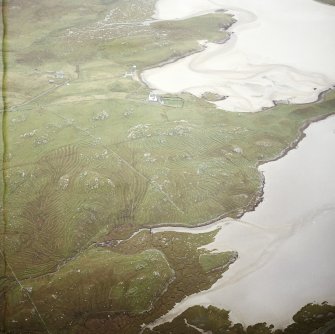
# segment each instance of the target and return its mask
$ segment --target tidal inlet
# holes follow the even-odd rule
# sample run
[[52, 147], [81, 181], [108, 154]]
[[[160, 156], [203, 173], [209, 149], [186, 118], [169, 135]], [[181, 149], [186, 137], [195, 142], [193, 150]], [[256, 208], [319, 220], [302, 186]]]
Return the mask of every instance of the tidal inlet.
[[1, 57], [0, 296], [0, 334], [335, 334], [335, 0], [58, 0], [1, 0]]

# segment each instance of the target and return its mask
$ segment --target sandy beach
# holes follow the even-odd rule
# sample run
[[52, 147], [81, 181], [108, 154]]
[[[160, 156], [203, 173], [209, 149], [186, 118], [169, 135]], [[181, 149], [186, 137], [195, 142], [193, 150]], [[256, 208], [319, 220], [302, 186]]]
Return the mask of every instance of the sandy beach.
[[265, 2], [258, 0], [249, 1], [243, 0], [199, 0], [195, 1], [187, 0], [182, 2], [161, 0], [156, 5], [155, 19], [178, 19], [201, 15], [220, 9], [227, 9], [238, 21], [228, 30], [232, 33], [230, 40], [224, 44], [207, 44], [205, 51], [192, 55], [171, 64], [145, 71], [141, 78], [151, 87], [165, 92], [174, 93], [185, 91], [201, 96], [205, 92], [213, 92], [229, 98], [215, 103], [219, 107], [228, 111], [250, 112], [273, 106], [275, 101], [287, 103], [302, 103], [315, 101], [321, 92], [333, 86], [335, 82], [335, 68], [333, 60], [335, 49], [331, 31], [335, 31], [335, 7], [327, 6], [312, 0], [289, 0]]

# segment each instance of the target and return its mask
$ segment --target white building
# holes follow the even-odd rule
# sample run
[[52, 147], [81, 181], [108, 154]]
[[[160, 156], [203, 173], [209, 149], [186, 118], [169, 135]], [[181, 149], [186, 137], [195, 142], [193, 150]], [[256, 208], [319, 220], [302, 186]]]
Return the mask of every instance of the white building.
[[161, 101], [160, 96], [154, 92], [150, 92], [148, 97], [148, 101], [151, 102], [158, 102], [160, 103]]
[[125, 78], [129, 77], [133, 78], [136, 73], [137, 67], [136, 65], [132, 65], [129, 69], [124, 75]]
[[64, 73], [63, 71], [56, 71], [54, 75], [55, 78], [58, 79], [63, 79], [65, 74]]

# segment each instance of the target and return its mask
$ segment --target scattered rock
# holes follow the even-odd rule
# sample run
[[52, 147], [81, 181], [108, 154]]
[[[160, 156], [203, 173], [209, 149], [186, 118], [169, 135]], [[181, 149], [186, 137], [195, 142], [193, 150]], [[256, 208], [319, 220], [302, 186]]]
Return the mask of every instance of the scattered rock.
[[58, 187], [63, 190], [64, 190], [68, 187], [70, 180], [69, 175], [64, 175], [61, 177], [60, 178], [58, 182]]
[[109, 118], [110, 117], [109, 113], [104, 110], [97, 115], [93, 117], [93, 119], [94, 121], [105, 120]]

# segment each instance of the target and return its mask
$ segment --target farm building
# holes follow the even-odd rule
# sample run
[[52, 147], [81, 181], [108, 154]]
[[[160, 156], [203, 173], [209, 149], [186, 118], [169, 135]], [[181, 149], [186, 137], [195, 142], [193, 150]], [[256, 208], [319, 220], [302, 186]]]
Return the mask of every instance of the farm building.
[[154, 102], [161, 103], [161, 99], [159, 95], [154, 92], [150, 92], [148, 97], [148, 101], [150, 102]]

